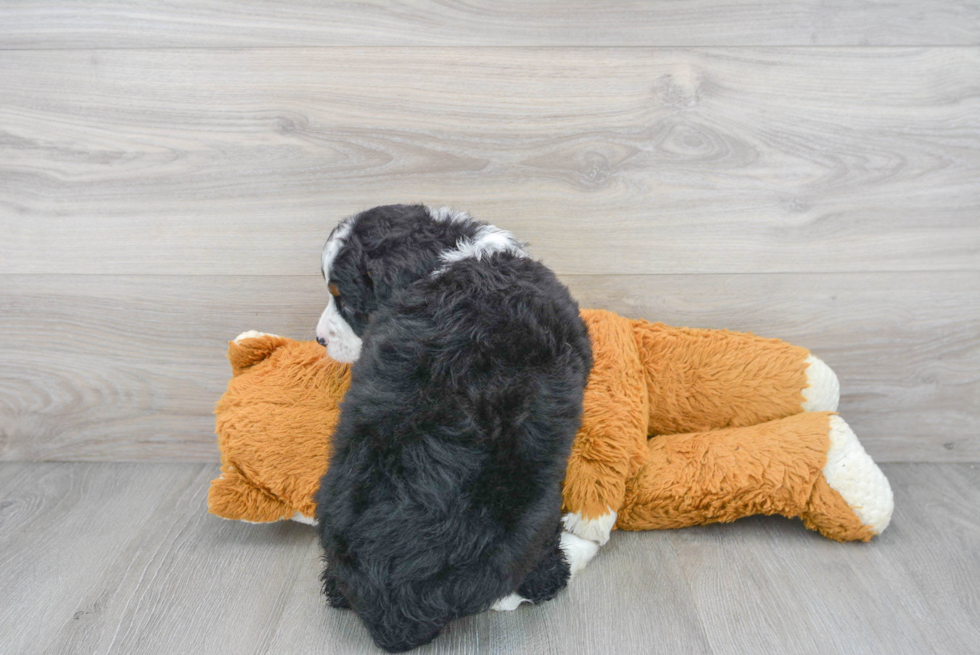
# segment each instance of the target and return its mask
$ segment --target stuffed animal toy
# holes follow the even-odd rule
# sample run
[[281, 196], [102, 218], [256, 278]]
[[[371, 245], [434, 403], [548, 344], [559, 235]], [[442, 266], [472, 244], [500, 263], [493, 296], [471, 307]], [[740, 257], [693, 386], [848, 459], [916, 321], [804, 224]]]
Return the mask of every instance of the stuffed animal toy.
[[[887, 527], [894, 504], [887, 479], [866, 453], [849, 427], [836, 413], [840, 388], [833, 370], [803, 348], [749, 334], [717, 330], [675, 328], [597, 310], [583, 310], [582, 316], [589, 330], [595, 363], [585, 393], [582, 425], [572, 448], [564, 483], [565, 530], [602, 545], [612, 529], [637, 530], [663, 529], [730, 521], [757, 513], [801, 518], [805, 526], [837, 541], [869, 540]], [[349, 366], [330, 361], [319, 344], [247, 331], [228, 345], [233, 377], [215, 412], [222, 467], [209, 492], [209, 511], [221, 517], [261, 523], [289, 519], [312, 522], [315, 490], [328, 464], [331, 438], [349, 380]]]

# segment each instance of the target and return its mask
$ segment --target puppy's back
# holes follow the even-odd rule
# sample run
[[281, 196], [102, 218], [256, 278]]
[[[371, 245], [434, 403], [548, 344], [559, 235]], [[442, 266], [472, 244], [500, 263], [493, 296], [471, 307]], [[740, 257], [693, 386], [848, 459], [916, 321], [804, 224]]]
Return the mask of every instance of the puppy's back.
[[487, 260], [461, 260], [435, 276], [417, 282], [374, 318], [359, 361], [353, 366], [352, 381], [334, 440], [335, 452], [317, 498], [329, 573], [383, 647], [397, 635], [437, 629], [453, 618], [485, 609], [495, 600], [513, 591], [537, 562], [559, 519], [561, 483], [568, 453], [580, 420], [582, 394], [591, 363], [588, 337], [571, 296], [546, 267], [527, 259], [500, 253]]

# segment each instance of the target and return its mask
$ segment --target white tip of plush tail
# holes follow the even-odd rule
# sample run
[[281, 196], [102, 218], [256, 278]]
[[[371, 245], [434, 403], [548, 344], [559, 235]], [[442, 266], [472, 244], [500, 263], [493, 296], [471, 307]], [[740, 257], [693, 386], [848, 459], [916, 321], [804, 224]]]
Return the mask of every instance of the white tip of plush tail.
[[879, 534], [889, 525], [894, 506], [893, 494], [887, 478], [863, 448], [853, 431], [840, 416], [830, 416], [830, 445], [823, 473], [828, 484], [840, 494], [861, 521]]

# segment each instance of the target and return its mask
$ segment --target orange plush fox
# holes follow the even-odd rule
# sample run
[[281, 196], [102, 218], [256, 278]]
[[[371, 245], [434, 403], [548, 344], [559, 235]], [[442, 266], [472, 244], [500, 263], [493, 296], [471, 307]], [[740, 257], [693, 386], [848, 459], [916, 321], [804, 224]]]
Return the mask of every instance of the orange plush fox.
[[[866, 453], [847, 424], [836, 413], [840, 387], [833, 371], [803, 348], [745, 333], [668, 327], [599, 310], [584, 310], [595, 362], [585, 394], [582, 425], [573, 446], [564, 483], [565, 529], [602, 545], [612, 529], [637, 530], [673, 528], [732, 520], [759, 513], [801, 518], [807, 527], [835, 540], [868, 540], [888, 526], [894, 502], [886, 477]], [[233, 377], [216, 408], [216, 424], [222, 463], [222, 475], [211, 483], [208, 509], [220, 517], [258, 522], [293, 519], [311, 522], [314, 515], [313, 495], [328, 464], [331, 436], [339, 417], [341, 401], [349, 383], [349, 366], [330, 361], [319, 344], [247, 331], [228, 345]]]

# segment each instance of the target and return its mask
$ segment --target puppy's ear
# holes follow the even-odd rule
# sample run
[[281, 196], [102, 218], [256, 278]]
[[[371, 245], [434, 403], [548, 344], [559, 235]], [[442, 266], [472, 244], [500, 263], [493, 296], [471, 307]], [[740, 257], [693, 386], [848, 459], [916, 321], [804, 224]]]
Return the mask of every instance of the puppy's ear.
[[400, 287], [399, 280], [400, 270], [384, 258], [378, 258], [366, 258], [362, 270], [362, 280], [365, 289], [372, 293], [377, 302], [383, 303], [389, 296], [394, 288]]
[[433, 270], [430, 260], [415, 253], [396, 252], [380, 257], [365, 257], [362, 267], [363, 282], [366, 288], [372, 292], [379, 303], [384, 303], [396, 289], [404, 288]]

